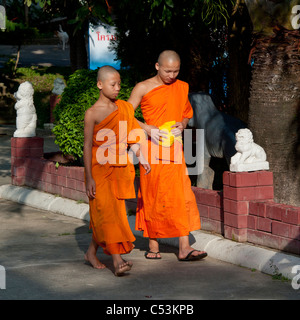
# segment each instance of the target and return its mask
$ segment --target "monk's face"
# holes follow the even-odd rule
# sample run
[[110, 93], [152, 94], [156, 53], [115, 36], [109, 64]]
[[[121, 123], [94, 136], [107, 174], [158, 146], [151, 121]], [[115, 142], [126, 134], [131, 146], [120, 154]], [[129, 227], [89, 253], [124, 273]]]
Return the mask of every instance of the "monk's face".
[[102, 90], [102, 94], [106, 96], [108, 98], [113, 100], [116, 99], [119, 93], [120, 89], [121, 81], [119, 73], [115, 73], [117, 72], [113, 73], [108, 73], [103, 79], [98, 81], [97, 85], [100, 90]]
[[165, 59], [167, 60], [163, 60], [160, 64], [158, 63], [155, 65], [157, 72], [158, 75], [165, 84], [169, 84], [173, 83], [176, 79], [179, 73], [180, 69], [180, 61], [176, 60], [171, 60]]

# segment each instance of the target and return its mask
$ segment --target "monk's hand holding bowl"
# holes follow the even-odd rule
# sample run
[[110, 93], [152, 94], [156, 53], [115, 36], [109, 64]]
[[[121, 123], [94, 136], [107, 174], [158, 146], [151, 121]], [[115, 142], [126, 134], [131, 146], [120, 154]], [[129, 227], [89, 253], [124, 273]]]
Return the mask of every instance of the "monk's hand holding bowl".
[[167, 138], [168, 135], [166, 131], [164, 130], [159, 130], [156, 126], [150, 125], [148, 127], [147, 133], [151, 138], [151, 140], [157, 143], [160, 141], [162, 141], [163, 138]]
[[180, 136], [185, 128], [184, 124], [182, 123], [184, 122], [177, 122], [170, 128], [175, 128], [171, 130], [171, 132], [175, 137]]

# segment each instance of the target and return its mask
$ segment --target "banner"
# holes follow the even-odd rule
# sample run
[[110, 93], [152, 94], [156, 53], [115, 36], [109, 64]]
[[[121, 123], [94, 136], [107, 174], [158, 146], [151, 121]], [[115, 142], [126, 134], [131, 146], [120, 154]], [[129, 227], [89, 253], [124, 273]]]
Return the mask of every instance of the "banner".
[[90, 22], [89, 27], [89, 69], [94, 70], [100, 67], [105, 65], [109, 65], [117, 69], [120, 69], [120, 61], [116, 60], [116, 56], [113, 50], [111, 50], [112, 41], [116, 40], [116, 31], [115, 27], [114, 27], [101, 23], [97, 26], [93, 25]]

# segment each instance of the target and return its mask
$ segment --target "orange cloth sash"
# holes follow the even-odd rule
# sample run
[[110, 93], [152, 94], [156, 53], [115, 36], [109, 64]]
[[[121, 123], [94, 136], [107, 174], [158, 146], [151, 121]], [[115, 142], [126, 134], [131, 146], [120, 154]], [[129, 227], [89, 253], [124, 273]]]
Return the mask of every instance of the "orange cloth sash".
[[92, 175], [96, 185], [96, 199], [89, 200], [90, 210], [90, 226], [93, 231], [93, 238], [97, 244], [101, 246], [106, 254], [120, 254], [129, 253], [133, 248], [132, 242], [136, 240], [130, 228], [127, 217], [125, 203], [125, 199], [136, 198], [134, 184], [135, 172], [133, 164], [129, 161], [126, 148], [128, 143], [134, 143], [139, 141], [130, 140], [129, 132], [134, 129], [142, 130], [135, 119], [132, 105], [122, 100], [117, 100], [116, 103], [118, 109], [112, 113], [100, 123], [95, 125], [94, 129], [92, 153]]
[[[141, 147], [143, 154], [148, 156], [148, 160], [151, 165], [151, 171], [148, 175], [144, 175], [145, 171], [140, 165], [140, 186], [138, 194], [138, 199], [135, 230], [143, 231], [144, 237], [157, 238], [163, 238], [176, 237], [188, 235], [190, 231], [196, 230], [200, 229], [200, 218], [194, 194], [191, 188], [191, 183], [188, 175], [183, 152], [183, 147], [180, 139], [175, 139], [174, 144], [169, 147], [164, 147], [156, 144], [149, 139]], [[141, 109], [145, 120], [148, 125], [152, 125], [160, 127], [167, 122], [174, 121], [179, 122], [186, 118], [191, 118], [193, 114], [192, 108], [188, 99], [188, 84], [177, 79], [172, 85], [162, 85], [153, 89], [144, 96], [141, 102]]]

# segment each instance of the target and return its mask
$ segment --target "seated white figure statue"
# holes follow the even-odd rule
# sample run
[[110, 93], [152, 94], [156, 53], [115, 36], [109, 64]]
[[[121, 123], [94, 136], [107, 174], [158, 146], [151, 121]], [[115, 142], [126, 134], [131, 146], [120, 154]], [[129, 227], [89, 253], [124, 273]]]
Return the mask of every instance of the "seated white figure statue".
[[237, 152], [231, 159], [230, 167], [230, 171], [238, 171], [236, 172], [244, 171], [269, 170], [269, 164], [266, 160], [266, 154], [263, 148], [255, 143], [254, 144], [252, 132], [248, 129], [240, 129], [236, 134], [236, 143], [235, 147]]
[[16, 123], [16, 130], [13, 135], [15, 137], [32, 137], [36, 135], [36, 129], [37, 117], [33, 99], [34, 90], [32, 84], [28, 81], [27, 81], [19, 85], [18, 91], [14, 95], [17, 101], [15, 105], [15, 108], [17, 112]]

